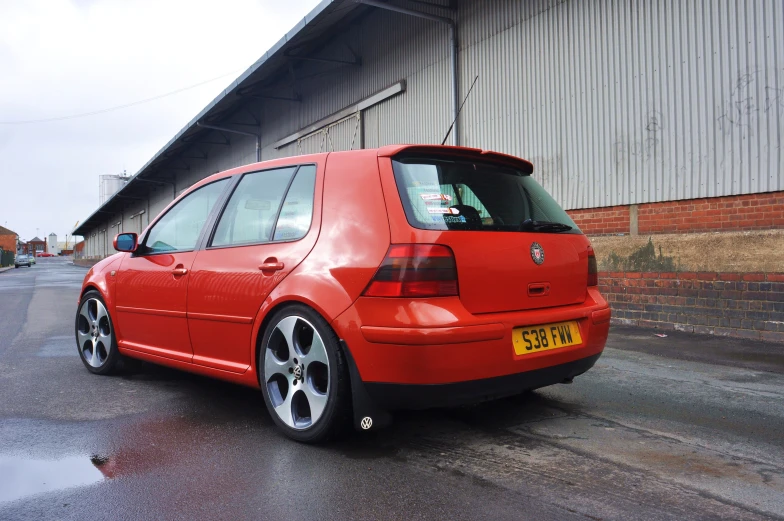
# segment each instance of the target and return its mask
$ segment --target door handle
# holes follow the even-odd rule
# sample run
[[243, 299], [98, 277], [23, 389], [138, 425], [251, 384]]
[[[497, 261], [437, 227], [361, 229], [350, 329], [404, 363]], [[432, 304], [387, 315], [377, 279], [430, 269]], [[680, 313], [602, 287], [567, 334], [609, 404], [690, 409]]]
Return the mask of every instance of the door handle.
[[550, 283], [533, 283], [528, 285], [528, 296], [533, 297], [548, 296], [550, 291]]
[[186, 275], [188, 273], [188, 269], [184, 268], [176, 268], [172, 270], [173, 275], [178, 276]]
[[278, 271], [284, 269], [284, 263], [275, 261], [277, 262], [268, 262], [262, 263], [259, 267], [260, 270], [265, 271]]

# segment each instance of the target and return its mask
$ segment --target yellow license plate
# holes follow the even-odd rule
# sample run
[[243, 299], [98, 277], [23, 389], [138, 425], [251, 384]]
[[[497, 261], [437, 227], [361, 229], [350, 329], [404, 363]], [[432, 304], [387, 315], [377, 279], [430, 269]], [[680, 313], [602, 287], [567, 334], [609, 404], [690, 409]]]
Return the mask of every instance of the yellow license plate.
[[577, 321], [568, 321], [559, 323], [517, 328], [513, 329], [513, 345], [515, 353], [519, 356], [547, 350], [556, 349], [569, 346], [581, 344], [582, 341]]

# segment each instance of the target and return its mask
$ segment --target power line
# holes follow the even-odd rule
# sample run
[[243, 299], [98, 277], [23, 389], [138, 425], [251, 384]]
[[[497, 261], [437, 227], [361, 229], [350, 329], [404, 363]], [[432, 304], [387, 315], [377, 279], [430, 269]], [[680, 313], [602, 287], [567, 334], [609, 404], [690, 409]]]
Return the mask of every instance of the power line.
[[170, 96], [187, 91], [212, 82], [225, 77], [234, 75], [242, 69], [238, 69], [204, 81], [156, 96], [120, 105], [88, 112], [56, 117], [26, 120], [6, 121], [0, 121], [0, 125], [19, 125], [41, 123], [59, 121], [86, 117], [114, 111], [146, 103]]

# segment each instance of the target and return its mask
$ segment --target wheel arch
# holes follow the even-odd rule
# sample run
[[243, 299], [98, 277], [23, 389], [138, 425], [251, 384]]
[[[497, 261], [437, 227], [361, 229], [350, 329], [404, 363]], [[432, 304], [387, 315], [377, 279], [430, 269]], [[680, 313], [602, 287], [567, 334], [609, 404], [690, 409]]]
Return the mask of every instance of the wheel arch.
[[252, 346], [251, 369], [255, 372], [257, 382], [261, 386], [261, 373], [258, 366], [258, 360], [262, 346], [262, 341], [266, 330], [273, 316], [279, 311], [286, 308], [298, 305], [305, 306], [321, 316], [327, 322], [327, 326], [340, 337], [331, 325], [331, 321], [322, 309], [307, 299], [287, 298], [268, 304], [266, 301], [255, 322]]
[[80, 295], [80, 301], [88, 291], [95, 291], [99, 293], [104, 299], [105, 301], [105, 296], [98, 286], [93, 283], [89, 283], [84, 286], [84, 287]]

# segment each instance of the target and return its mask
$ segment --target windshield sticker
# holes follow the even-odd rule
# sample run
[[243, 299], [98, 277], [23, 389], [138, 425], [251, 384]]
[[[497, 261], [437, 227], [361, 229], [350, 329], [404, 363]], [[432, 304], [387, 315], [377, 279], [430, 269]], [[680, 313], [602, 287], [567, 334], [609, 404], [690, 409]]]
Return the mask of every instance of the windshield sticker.
[[446, 214], [457, 215], [459, 214], [459, 210], [455, 208], [432, 207], [428, 207], [427, 209], [430, 214]]
[[[449, 215], [444, 215], [443, 218], [444, 222], [449, 223], [465, 223], [466, 221], [465, 217], [461, 215], [457, 216]], [[437, 218], [433, 218], [434, 220]]]
[[420, 196], [424, 201], [452, 201], [452, 196], [448, 194], [436, 193], [421, 193]]

